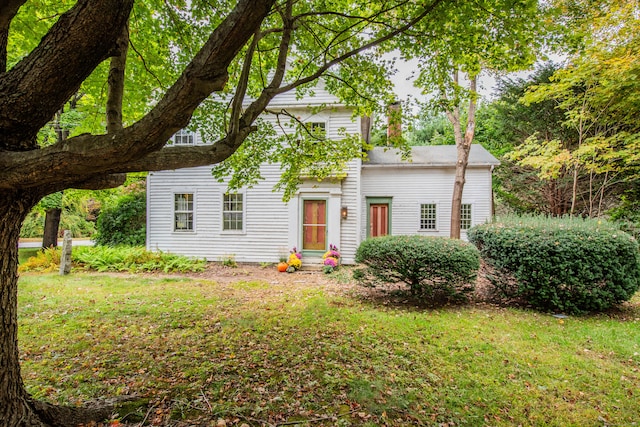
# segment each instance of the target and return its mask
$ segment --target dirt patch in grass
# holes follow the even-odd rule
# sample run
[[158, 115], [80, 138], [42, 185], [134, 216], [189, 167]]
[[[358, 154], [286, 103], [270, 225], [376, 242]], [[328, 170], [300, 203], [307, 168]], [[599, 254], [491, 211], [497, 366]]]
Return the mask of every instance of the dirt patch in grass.
[[[281, 273], [277, 271], [274, 265], [264, 267], [257, 264], [239, 263], [237, 267], [231, 267], [225, 266], [220, 263], [211, 262], [207, 264], [205, 271], [196, 273], [182, 273], [178, 275], [203, 280], [210, 280], [222, 285], [223, 289], [236, 287], [238, 282], [255, 283], [259, 282], [274, 286], [264, 287], [254, 294], [256, 299], [264, 298], [270, 293], [282, 294], [282, 288], [275, 285], [283, 285], [290, 290], [300, 290], [306, 288], [321, 288], [330, 295], [343, 295], [353, 297], [377, 306], [386, 306], [426, 308], [425, 304], [420, 301], [412, 300], [408, 292], [408, 288], [401, 284], [395, 284], [373, 288], [364, 287], [357, 284], [352, 278], [353, 266], [343, 266], [339, 272], [328, 275], [318, 270], [303, 270], [292, 273]], [[491, 273], [482, 261], [481, 266], [476, 280], [474, 292], [470, 295], [468, 303], [473, 304], [500, 306], [527, 306], [521, 302], [502, 299], [496, 294], [493, 286], [486, 275]], [[640, 311], [640, 295], [629, 301], [609, 310], [601, 315], [622, 320], [635, 319]]]
[[[321, 287], [330, 294], [341, 293], [352, 293], [363, 289], [351, 280], [345, 281], [335, 279], [337, 272], [332, 275], [328, 275], [318, 270], [301, 270], [294, 273], [278, 272], [275, 266], [263, 267], [257, 264], [239, 263], [237, 267], [230, 267], [217, 263], [212, 262], [207, 264], [206, 268], [203, 272], [180, 274], [180, 275], [196, 279], [213, 281], [221, 285], [235, 285], [239, 282], [255, 283], [260, 282], [272, 285], [285, 285], [289, 289], [297, 289], [313, 287]], [[351, 277], [350, 268], [343, 268], [341, 277]]]
[[[285, 285], [289, 288], [295, 289], [313, 287], [321, 287], [326, 291], [332, 294], [345, 294], [373, 300], [380, 298], [388, 299], [390, 295], [400, 294], [408, 288], [400, 284], [373, 288], [369, 288], [358, 285], [352, 278], [352, 271], [353, 267], [349, 266], [342, 267], [338, 273], [326, 274], [318, 270], [301, 270], [294, 273], [279, 273], [274, 266], [263, 267], [257, 264], [245, 264], [239, 263], [237, 267], [230, 267], [217, 263], [212, 262], [207, 264], [206, 270], [202, 272], [181, 274], [179, 275], [197, 279], [211, 280], [222, 285], [234, 284], [238, 282], [262, 282], [273, 285]], [[490, 281], [486, 277], [484, 264], [478, 274], [475, 291], [471, 297], [472, 302], [487, 302], [492, 300]], [[399, 295], [401, 299], [406, 301], [406, 295]]]

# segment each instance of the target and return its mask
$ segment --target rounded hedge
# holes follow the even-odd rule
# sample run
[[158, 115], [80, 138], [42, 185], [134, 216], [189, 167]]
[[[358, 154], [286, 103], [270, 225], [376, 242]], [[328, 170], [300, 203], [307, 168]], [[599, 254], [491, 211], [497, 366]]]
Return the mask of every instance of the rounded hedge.
[[477, 246], [483, 259], [494, 272], [490, 278], [497, 292], [506, 298], [515, 298], [539, 310], [572, 314], [602, 311], [631, 298], [640, 286], [640, 254], [637, 241], [611, 224], [602, 221], [564, 218], [529, 218], [511, 217], [501, 219], [493, 223], [476, 226], [467, 232], [469, 240]]
[[121, 196], [114, 205], [102, 210], [97, 221], [97, 233], [94, 241], [99, 245], [114, 246], [122, 245], [137, 246], [143, 246], [146, 242], [146, 193], [138, 191]]
[[402, 283], [408, 286], [412, 294], [431, 300], [457, 301], [466, 299], [467, 293], [474, 291], [474, 283], [479, 267], [479, 254], [476, 248], [465, 242], [448, 238], [417, 236], [387, 236], [368, 239], [362, 242], [356, 252], [356, 261], [366, 267], [355, 271], [354, 277], [364, 285], [375, 286], [385, 283]]

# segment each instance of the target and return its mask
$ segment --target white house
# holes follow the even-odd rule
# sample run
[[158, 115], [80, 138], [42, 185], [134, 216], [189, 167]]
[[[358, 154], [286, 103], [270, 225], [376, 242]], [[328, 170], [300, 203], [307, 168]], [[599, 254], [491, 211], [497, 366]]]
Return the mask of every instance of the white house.
[[[263, 165], [261, 170], [264, 180], [252, 188], [229, 194], [226, 185], [212, 178], [210, 166], [149, 173], [147, 181], [147, 248], [215, 260], [233, 256], [239, 262], [276, 262], [280, 255], [295, 247], [302, 251], [304, 264], [316, 262], [320, 265], [321, 256], [331, 243], [341, 250], [344, 263], [353, 263], [356, 249], [363, 239], [388, 234], [418, 234], [432, 236], [448, 236], [456, 156], [455, 146], [413, 147], [411, 161], [403, 161], [395, 151], [379, 147], [369, 152], [367, 161], [352, 160], [342, 177], [321, 181], [305, 181], [288, 204], [282, 201], [282, 194], [272, 191], [281, 173], [278, 165]], [[278, 96], [269, 106], [273, 109], [285, 108], [304, 122], [324, 128], [328, 138], [338, 138], [340, 130], [353, 134], [360, 133], [360, 119], [352, 119], [352, 112], [340, 104], [325, 91], [317, 90], [313, 98], [297, 101], [293, 95]], [[463, 197], [462, 232], [473, 225], [485, 222], [492, 214], [491, 172], [499, 162], [481, 146], [475, 144], [471, 150]], [[181, 131], [174, 139], [175, 144], [202, 144], [197, 135]], [[311, 113], [309, 107], [326, 106], [319, 112]], [[266, 114], [266, 120], [276, 120]]]

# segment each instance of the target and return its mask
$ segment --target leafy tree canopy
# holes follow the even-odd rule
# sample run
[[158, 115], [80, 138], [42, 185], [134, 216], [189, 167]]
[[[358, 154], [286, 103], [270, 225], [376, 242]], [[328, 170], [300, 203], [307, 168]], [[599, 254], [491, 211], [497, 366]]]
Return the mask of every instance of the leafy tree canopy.
[[[525, 104], [553, 104], [556, 111], [560, 113], [562, 131], [554, 134], [533, 134], [510, 156], [521, 165], [534, 168], [542, 180], [553, 180], [568, 172], [573, 175], [571, 211], [594, 216], [600, 215], [617, 200], [624, 184], [638, 179], [638, 163], [640, 159], [640, 126], [637, 121], [640, 105], [638, 77], [640, 73], [640, 53], [639, 8], [636, 2], [607, 1], [599, 3], [600, 8], [591, 10], [592, 23], [588, 37], [584, 37], [584, 45], [570, 57], [566, 66], [554, 72], [549, 81], [530, 87], [522, 99]], [[581, 19], [574, 19], [573, 24], [583, 32], [587, 31]]]
[[[0, 376], [0, 424], [5, 425], [76, 425], [100, 418], [100, 413], [54, 407], [29, 397], [20, 376], [17, 336], [17, 240], [24, 217], [43, 196], [70, 188], [108, 188], [124, 182], [122, 173], [170, 169], [218, 164], [229, 159], [229, 172], [247, 172], [236, 176], [238, 186], [257, 178], [255, 164], [262, 160], [282, 160], [285, 180], [295, 183], [302, 170], [311, 170], [320, 177], [362, 151], [361, 140], [345, 133], [342, 145], [314, 144], [320, 136], [306, 131], [288, 112], [273, 111], [292, 126], [293, 133], [305, 136], [299, 145], [278, 137], [258, 120], [277, 95], [294, 90], [299, 98], [310, 95], [321, 76], [327, 89], [360, 114], [370, 114], [391, 102], [389, 79], [391, 64], [382, 57], [384, 51], [399, 47], [390, 41], [403, 34], [402, 44], [418, 38], [425, 52], [445, 48], [443, 41], [453, 42], [456, 52], [464, 52], [464, 43], [488, 40], [493, 32], [503, 38], [523, 25], [518, 2], [465, 2], [433, 0], [422, 3], [399, 0], [376, 2], [358, 0], [295, 1], [291, 0], [186, 1], [82, 0], [6, 0], [0, 4], [0, 221], [0, 300], [0, 359], [4, 364]], [[201, 146], [166, 145], [172, 134], [190, 125], [203, 129], [210, 144]], [[73, 127], [59, 126], [69, 137], [52, 142], [44, 130], [58, 113], [61, 126], [67, 118], [61, 115], [74, 109]], [[283, 193], [290, 196], [292, 187], [284, 183]], [[280, 155], [270, 147], [282, 146]]]

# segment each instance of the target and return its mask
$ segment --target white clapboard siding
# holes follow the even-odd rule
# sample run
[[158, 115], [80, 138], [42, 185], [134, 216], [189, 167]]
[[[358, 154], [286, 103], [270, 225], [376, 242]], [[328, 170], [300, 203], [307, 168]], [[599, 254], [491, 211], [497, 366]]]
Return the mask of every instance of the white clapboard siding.
[[[276, 262], [281, 253], [287, 253], [292, 247], [301, 245], [301, 208], [303, 199], [310, 196], [326, 198], [331, 208], [329, 222], [331, 242], [339, 246], [346, 260], [352, 260], [358, 243], [359, 179], [359, 159], [350, 163], [346, 179], [330, 179], [325, 182], [309, 181], [302, 185], [298, 194], [286, 205], [282, 200], [282, 193], [272, 192], [280, 177], [280, 165], [263, 165], [261, 171], [264, 179], [252, 188], [242, 190], [244, 201], [244, 228], [242, 232], [222, 230], [222, 202], [227, 184], [217, 182], [211, 175], [211, 166], [150, 173], [148, 177], [148, 196], [147, 247], [151, 250], [160, 250], [213, 260], [222, 260], [232, 256], [239, 262]], [[302, 122], [325, 122], [328, 139], [338, 139], [344, 137], [344, 133], [359, 134], [360, 121], [352, 119], [351, 110], [335, 105], [335, 99], [322, 91], [318, 91], [319, 98], [312, 102], [279, 96], [271, 106], [287, 106], [286, 110]], [[175, 193], [194, 193], [194, 231], [174, 231], [173, 205]], [[333, 104], [320, 112], [311, 113], [306, 104], [320, 105]], [[340, 219], [340, 209], [345, 205], [351, 214], [345, 221]], [[265, 114], [262, 119], [275, 125], [277, 120], [274, 114]], [[280, 125], [288, 124], [289, 118], [281, 116]], [[277, 132], [282, 133], [282, 126], [275, 126]], [[294, 130], [284, 125], [284, 131]]]
[[[148, 246], [150, 250], [160, 250], [213, 260], [219, 260], [233, 256], [237, 261], [258, 262], [277, 262], [279, 251], [287, 251], [288, 239], [287, 207], [282, 201], [282, 194], [272, 192], [274, 185], [279, 176], [278, 166], [264, 166], [262, 172], [265, 179], [253, 188], [241, 191], [244, 195], [244, 231], [222, 231], [222, 203], [226, 185], [217, 182], [211, 175], [211, 166], [201, 167], [151, 173], [148, 179]], [[173, 203], [174, 193], [194, 192], [194, 231], [173, 231]]]
[[[252, 188], [242, 190], [244, 206], [244, 229], [240, 231], [222, 231], [223, 196], [227, 188], [226, 184], [217, 182], [211, 175], [211, 166], [149, 173], [148, 192], [147, 247], [151, 250], [160, 250], [217, 261], [232, 257], [241, 262], [276, 262], [280, 254], [287, 253], [294, 246], [300, 248], [302, 243], [302, 208], [305, 199], [323, 199], [327, 201], [327, 243], [339, 246], [345, 265], [354, 263], [356, 248], [367, 236], [367, 198], [391, 198], [391, 233], [395, 235], [417, 234], [430, 236], [449, 236], [451, 201], [455, 171], [456, 155], [455, 146], [413, 147], [411, 162], [404, 160], [394, 151], [379, 147], [369, 152], [366, 162], [356, 159], [348, 163], [346, 173], [320, 182], [310, 179], [304, 180], [297, 193], [286, 205], [282, 200], [282, 193], [272, 192], [281, 175], [280, 165], [262, 165], [264, 179]], [[341, 139], [346, 134], [360, 134], [360, 120], [352, 118], [352, 111], [337, 104], [336, 99], [320, 88], [315, 90], [315, 96], [298, 100], [293, 93], [278, 96], [270, 105], [270, 111], [285, 110], [301, 122], [323, 122], [329, 139]], [[473, 145], [471, 151], [462, 202], [472, 204], [472, 225], [483, 223], [492, 215], [491, 170], [500, 163], [482, 147]], [[194, 193], [194, 230], [187, 232], [174, 231], [174, 197], [175, 193]], [[437, 229], [428, 231], [420, 229], [420, 204], [435, 203], [437, 207]], [[278, 132], [295, 132], [289, 117], [265, 113], [261, 118]], [[309, 252], [302, 262], [321, 264], [320, 253]], [[321, 111], [312, 112], [308, 106], [325, 106]], [[347, 209], [346, 219], [341, 216], [341, 209]]]
[[310, 106], [317, 106], [324, 105], [329, 106], [341, 104], [337, 98], [324, 89], [325, 86], [323, 81], [319, 80], [315, 88], [313, 88], [299, 99], [296, 90], [292, 90], [278, 95], [270, 102], [269, 107], [270, 109], [274, 109], [274, 107], [282, 107], [301, 106], [305, 107]]
[[358, 231], [360, 227], [361, 216], [359, 214], [361, 209], [360, 202], [360, 175], [361, 161], [358, 159], [350, 162], [348, 167], [347, 176], [342, 182], [342, 207], [347, 209], [347, 220], [341, 220], [341, 236], [340, 249], [342, 257], [342, 262], [346, 264], [351, 264], [355, 263], [355, 252], [360, 242]]
[[[407, 235], [414, 234], [438, 236], [450, 236], [450, 215], [455, 171], [454, 167], [388, 167], [386, 168], [364, 168], [362, 172], [361, 216], [364, 220], [360, 228], [360, 239], [367, 238], [367, 203], [367, 197], [383, 197], [392, 199], [391, 214], [391, 235]], [[491, 167], [469, 167], [466, 172], [466, 181], [463, 193], [463, 203], [472, 204], [472, 225], [483, 223], [491, 218]], [[420, 204], [436, 203], [437, 217], [437, 230], [420, 230]], [[464, 231], [462, 237], [466, 238]]]

